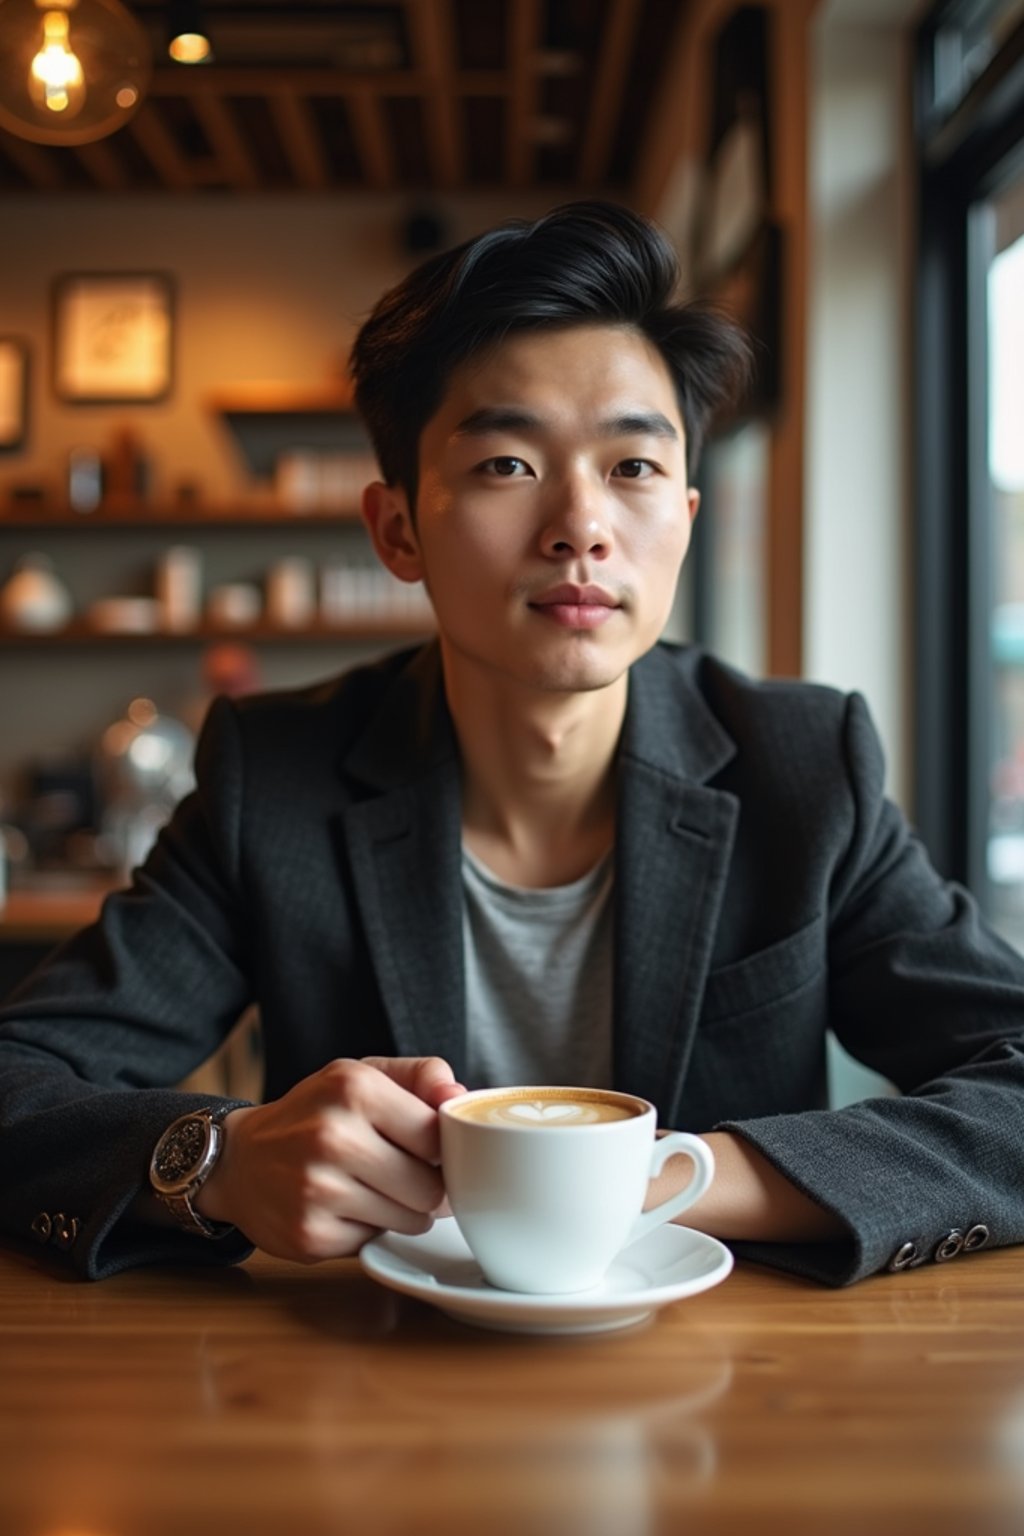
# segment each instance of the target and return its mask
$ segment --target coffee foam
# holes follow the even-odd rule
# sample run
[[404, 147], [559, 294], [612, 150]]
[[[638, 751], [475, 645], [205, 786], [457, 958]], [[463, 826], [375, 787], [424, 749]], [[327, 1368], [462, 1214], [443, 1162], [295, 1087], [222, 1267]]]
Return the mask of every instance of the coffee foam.
[[461, 1119], [476, 1123], [522, 1129], [569, 1128], [616, 1122], [639, 1117], [647, 1108], [639, 1100], [619, 1099], [595, 1091], [577, 1090], [526, 1090], [512, 1091], [462, 1103], [450, 1101], [450, 1113]]

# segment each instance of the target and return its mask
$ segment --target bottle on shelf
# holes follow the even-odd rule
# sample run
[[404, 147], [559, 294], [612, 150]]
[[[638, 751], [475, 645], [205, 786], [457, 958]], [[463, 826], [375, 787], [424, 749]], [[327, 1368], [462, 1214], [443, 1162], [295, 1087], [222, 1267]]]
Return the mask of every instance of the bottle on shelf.
[[315, 568], [312, 561], [300, 556], [289, 556], [278, 561], [268, 569], [266, 580], [266, 615], [269, 622], [283, 629], [307, 629], [316, 617], [316, 583]]
[[104, 479], [102, 458], [98, 451], [91, 447], [82, 446], [70, 450], [68, 457], [67, 497], [69, 509], [78, 514], [90, 514], [96, 512], [102, 503], [104, 494]]
[[112, 446], [104, 461], [104, 499], [115, 508], [129, 508], [147, 502], [151, 491], [151, 469], [149, 457], [143, 450], [140, 437], [132, 427], [124, 426], [115, 433]]
[[192, 546], [174, 545], [164, 551], [157, 563], [155, 574], [155, 591], [160, 610], [162, 626], [172, 632], [185, 632], [195, 629], [201, 617], [202, 573], [202, 556], [200, 550]]

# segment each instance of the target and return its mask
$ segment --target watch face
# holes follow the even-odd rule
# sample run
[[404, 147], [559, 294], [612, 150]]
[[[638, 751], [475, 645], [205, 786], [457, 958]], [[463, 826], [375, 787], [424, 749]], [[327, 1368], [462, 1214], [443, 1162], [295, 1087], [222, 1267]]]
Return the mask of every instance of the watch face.
[[209, 1130], [207, 1122], [201, 1118], [193, 1118], [175, 1127], [161, 1140], [153, 1160], [153, 1173], [160, 1180], [170, 1185], [186, 1182], [202, 1158], [208, 1144]]

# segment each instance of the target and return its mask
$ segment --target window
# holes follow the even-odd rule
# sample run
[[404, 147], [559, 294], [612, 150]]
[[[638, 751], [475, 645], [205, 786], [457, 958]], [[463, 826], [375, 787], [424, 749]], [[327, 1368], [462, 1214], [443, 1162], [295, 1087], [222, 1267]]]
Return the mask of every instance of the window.
[[917, 120], [920, 187], [917, 330], [916, 687], [916, 819], [938, 865], [969, 885], [998, 927], [1024, 949], [1024, 379], [1019, 362], [1024, 344], [1024, 4], [1019, 0], [958, 0], [934, 8], [917, 35]]

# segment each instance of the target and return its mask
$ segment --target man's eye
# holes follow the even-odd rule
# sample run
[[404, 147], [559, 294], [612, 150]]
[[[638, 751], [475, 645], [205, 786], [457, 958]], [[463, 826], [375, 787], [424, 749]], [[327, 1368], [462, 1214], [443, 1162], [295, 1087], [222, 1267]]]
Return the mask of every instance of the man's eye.
[[654, 465], [648, 460], [637, 458], [622, 460], [616, 467], [613, 473], [623, 478], [634, 479], [646, 479], [656, 471]]
[[519, 477], [528, 471], [528, 467], [523, 459], [513, 456], [498, 456], [484, 461], [480, 467], [483, 471], [505, 478]]

